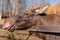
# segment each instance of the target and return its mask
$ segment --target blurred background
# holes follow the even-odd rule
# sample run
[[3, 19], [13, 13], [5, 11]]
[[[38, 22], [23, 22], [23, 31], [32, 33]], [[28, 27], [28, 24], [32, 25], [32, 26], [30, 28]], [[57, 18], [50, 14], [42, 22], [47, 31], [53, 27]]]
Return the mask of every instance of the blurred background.
[[[58, 3], [60, 2], [60, 0], [19, 0], [17, 1], [19, 6], [19, 10], [21, 13], [21, 11], [26, 9], [30, 7], [37, 7], [42, 5], [43, 4], [47, 4], [48, 3], [52, 5], [53, 6]], [[13, 1], [15, 0], [0, 0], [0, 11], [8, 12], [11, 11], [11, 7], [14, 6], [15, 6], [16, 2]]]

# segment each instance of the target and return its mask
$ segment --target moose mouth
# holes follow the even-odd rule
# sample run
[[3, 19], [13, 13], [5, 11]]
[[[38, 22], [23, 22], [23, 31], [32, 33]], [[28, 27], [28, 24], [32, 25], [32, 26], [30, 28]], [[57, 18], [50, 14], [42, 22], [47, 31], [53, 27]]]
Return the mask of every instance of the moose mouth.
[[15, 25], [11, 25], [7, 26], [2, 26], [2, 29], [7, 30], [10, 32], [14, 32], [14, 29], [16, 29], [12, 27]]
[[4, 30], [8, 29], [10, 27], [3, 27]]

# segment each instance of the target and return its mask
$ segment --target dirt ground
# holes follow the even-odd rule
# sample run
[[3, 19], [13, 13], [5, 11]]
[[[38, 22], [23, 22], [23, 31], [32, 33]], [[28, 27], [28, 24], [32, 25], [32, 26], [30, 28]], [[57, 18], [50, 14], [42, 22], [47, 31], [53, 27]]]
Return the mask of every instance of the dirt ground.
[[[26, 40], [28, 38], [29, 32], [27, 31], [20, 31], [22, 30], [17, 31], [17, 30], [13, 32], [9, 32], [6, 30], [4, 30], [0, 29], [0, 40]], [[39, 33], [40, 35], [39, 36], [41, 37], [39, 37], [34, 34], [31, 35], [28, 40], [60, 40], [60, 36], [52, 35], [45, 34]]]
[[[12, 33], [7, 31], [8, 30], [2, 30], [1, 28], [0, 33], [0, 40], [26, 40], [28, 38], [29, 32], [25, 31], [16, 31]], [[38, 37], [33, 34], [33, 35], [30, 36], [28, 40], [41, 40], [43, 39]]]

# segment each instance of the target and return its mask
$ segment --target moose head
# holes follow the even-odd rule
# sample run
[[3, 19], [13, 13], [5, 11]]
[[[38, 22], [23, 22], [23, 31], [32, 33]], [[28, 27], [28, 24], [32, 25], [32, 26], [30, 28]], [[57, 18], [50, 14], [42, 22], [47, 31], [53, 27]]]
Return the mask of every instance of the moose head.
[[[32, 22], [32, 20], [33, 19], [31, 15], [31, 14], [34, 16], [34, 15], [37, 15], [40, 14], [40, 15], [43, 14], [43, 13], [46, 14], [44, 13], [48, 9], [49, 6], [47, 5], [41, 8], [40, 7], [36, 9], [29, 9], [29, 10], [27, 10], [27, 11], [23, 12], [22, 17], [21, 18], [17, 17], [15, 18], [13, 17], [8, 20], [5, 20], [8, 21], [8, 22], [6, 22], [8, 24], [8, 27], [6, 27], [6, 25], [3, 27], [8, 29], [8, 31], [10, 31], [13, 32], [15, 29], [26, 29], [26, 28], [29, 28], [32, 27], [35, 23]], [[30, 16], [29, 18], [28, 17], [25, 17], [27, 15]], [[11, 22], [9, 22], [9, 20], [11, 20]], [[12, 21], [12, 19], [14, 20]], [[33, 14], [35, 14], [33, 15]], [[9, 24], [8, 23], [9, 22]], [[21, 15], [21, 14], [20, 14]], [[31, 18], [31, 19], [30, 19]]]

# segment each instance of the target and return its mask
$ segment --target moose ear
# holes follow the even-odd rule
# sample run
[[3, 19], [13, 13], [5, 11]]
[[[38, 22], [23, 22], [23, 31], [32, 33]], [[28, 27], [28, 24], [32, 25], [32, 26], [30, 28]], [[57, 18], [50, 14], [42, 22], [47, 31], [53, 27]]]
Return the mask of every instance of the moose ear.
[[47, 5], [40, 9], [40, 12], [43, 13], [46, 11], [47, 11], [47, 10], [49, 6]]
[[45, 12], [45, 10], [46, 12], [49, 6], [47, 5], [43, 7], [36, 10], [34, 11], [38, 14], [41, 14]]

